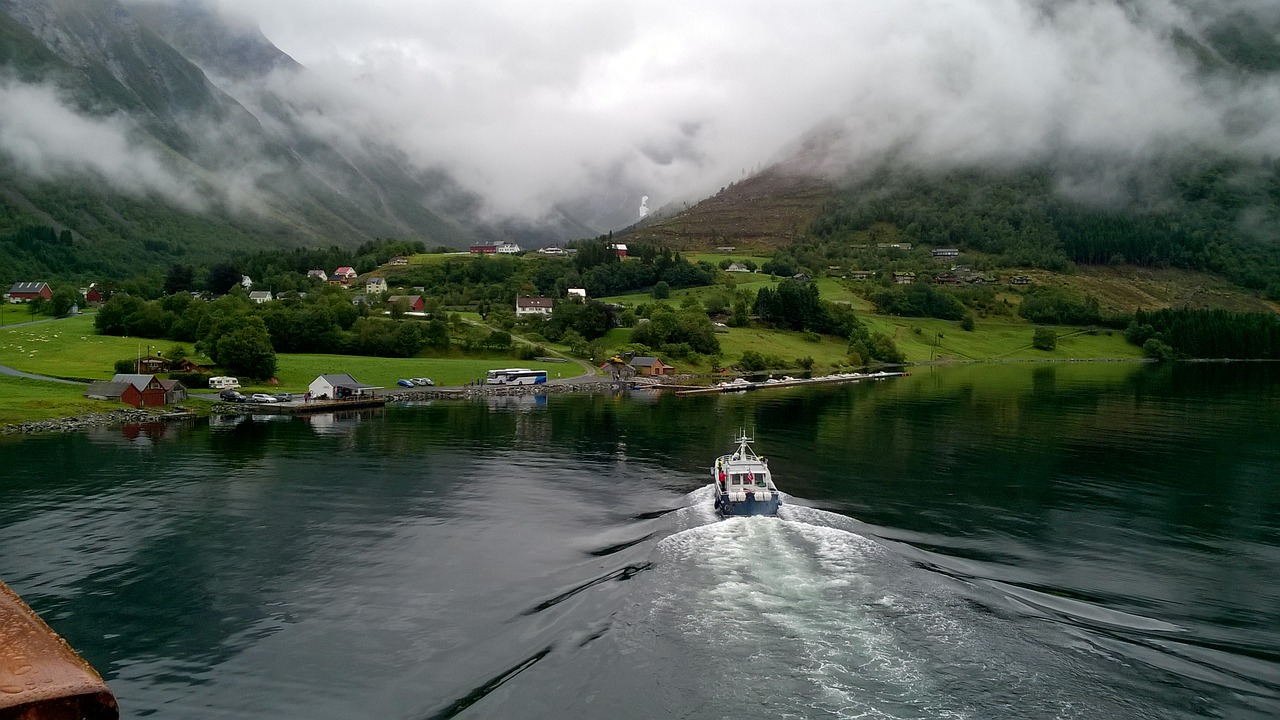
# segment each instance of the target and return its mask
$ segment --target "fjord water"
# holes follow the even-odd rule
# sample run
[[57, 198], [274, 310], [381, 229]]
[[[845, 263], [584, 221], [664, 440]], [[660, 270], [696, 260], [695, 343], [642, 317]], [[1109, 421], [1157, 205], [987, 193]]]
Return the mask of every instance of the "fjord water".
[[[1280, 712], [1280, 370], [1265, 364], [1141, 365], [1104, 363], [957, 367], [916, 370], [911, 377], [852, 385], [701, 398], [566, 396], [404, 406], [366, 414], [121, 429], [13, 440], [0, 443], [0, 575], [108, 678], [126, 717], [225, 718], [883, 717], [888, 718], [1271, 718]], [[781, 518], [714, 519], [705, 468], [743, 426], [752, 428], [789, 500]]]

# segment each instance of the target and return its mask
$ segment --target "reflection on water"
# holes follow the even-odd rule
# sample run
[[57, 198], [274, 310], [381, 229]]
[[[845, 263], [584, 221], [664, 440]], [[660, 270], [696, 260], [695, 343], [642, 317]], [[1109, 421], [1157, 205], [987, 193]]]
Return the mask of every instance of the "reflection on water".
[[[0, 443], [0, 574], [107, 676], [128, 717], [656, 717], [1273, 717], [1280, 713], [1280, 558], [1280, 386], [1272, 365], [1019, 364], [927, 369], [887, 382], [682, 399], [566, 396], [424, 403], [343, 414], [222, 418], [205, 424], [101, 430]], [[781, 519], [715, 520], [705, 486], [706, 465], [742, 427], [752, 429], [789, 499]]]

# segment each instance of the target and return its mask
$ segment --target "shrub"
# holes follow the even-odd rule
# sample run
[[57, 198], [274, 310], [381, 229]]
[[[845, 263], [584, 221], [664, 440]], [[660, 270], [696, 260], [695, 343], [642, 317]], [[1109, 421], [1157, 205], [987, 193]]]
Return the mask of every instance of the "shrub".
[[129, 374], [135, 372], [135, 361], [132, 359], [121, 359], [114, 362], [114, 371], [118, 374]]
[[970, 315], [966, 315], [960, 322], [960, 328], [965, 331], [973, 331], [975, 328], [975, 323], [973, 317]]
[[1056, 349], [1057, 335], [1052, 329], [1042, 327], [1035, 330], [1032, 344], [1034, 348], [1046, 351], [1051, 351]]

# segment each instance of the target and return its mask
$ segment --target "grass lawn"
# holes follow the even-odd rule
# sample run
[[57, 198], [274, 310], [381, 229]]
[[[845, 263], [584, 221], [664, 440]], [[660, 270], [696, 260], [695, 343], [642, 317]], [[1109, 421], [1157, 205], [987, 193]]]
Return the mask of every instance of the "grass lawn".
[[702, 261], [708, 262], [714, 266], [719, 267], [719, 263], [725, 260], [732, 262], [743, 262], [750, 260], [758, 266], [762, 265], [772, 259], [768, 257], [744, 254], [728, 253], [714, 252], [716, 253], [682, 253], [682, 256], [689, 261], [695, 263]]
[[0, 425], [11, 424], [108, 411], [130, 407], [121, 403], [90, 400], [83, 397], [84, 386], [0, 376]]
[[1052, 327], [1060, 335], [1056, 350], [1046, 352], [1030, 346], [1036, 326], [1028, 322], [1011, 319], [977, 320], [975, 330], [971, 332], [961, 330], [957, 322], [925, 318], [905, 318], [882, 316], [861, 316], [870, 331], [889, 334], [910, 362], [920, 362], [932, 359], [971, 360], [998, 359], [1061, 359], [1142, 358], [1141, 349], [1128, 343], [1121, 332], [1103, 330], [1092, 336], [1076, 327]]
[[94, 335], [93, 316], [82, 315], [33, 325], [0, 328], [0, 363], [27, 372], [61, 377], [95, 379], [110, 379], [114, 374], [114, 364], [116, 360], [136, 357], [140, 349], [144, 354], [149, 346], [166, 349], [175, 344], [171, 341]]

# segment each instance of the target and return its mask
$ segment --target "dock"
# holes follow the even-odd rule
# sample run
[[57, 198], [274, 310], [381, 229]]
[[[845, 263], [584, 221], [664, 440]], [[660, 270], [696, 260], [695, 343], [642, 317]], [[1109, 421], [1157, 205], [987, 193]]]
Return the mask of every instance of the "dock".
[[861, 373], [843, 373], [815, 378], [789, 379], [756, 382], [744, 381], [725, 382], [715, 385], [701, 388], [677, 390], [675, 394], [680, 397], [780, 388], [857, 382], [865, 380], [877, 380], [908, 375], [902, 372], [878, 372], [865, 374]]
[[336, 412], [385, 407], [387, 398], [374, 396], [354, 399], [296, 401], [271, 403], [260, 403], [248, 402], [231, 405], [235, 410], [230, 414], [241, 414], [264, 415], [271, 414], [296, 415], [318, 413]]

